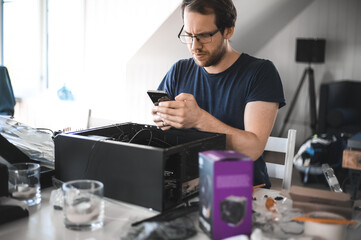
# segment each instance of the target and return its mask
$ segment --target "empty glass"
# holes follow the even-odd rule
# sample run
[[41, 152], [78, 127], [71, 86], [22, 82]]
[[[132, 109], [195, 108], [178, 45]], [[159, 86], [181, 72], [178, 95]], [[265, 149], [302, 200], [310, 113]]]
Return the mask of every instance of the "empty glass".
[[93, 180], [76, 180], [67, 182], [62, 185], [62, 188], [64, 196], [64, 206], [63, 210], [64, 214], [64, 223], [67, 228], [74, 230], [94, 230], [99, 228], [103, 226], [104, 212], [103, 187], [103, 183]]
[[26, 202], [30, 206], [38, 204], [41, 202], [40, 177], [40, 165], [35, 163], [17, 163], [12, 165], [8, 167], [9, 177], [9, 192], [12, 198]]

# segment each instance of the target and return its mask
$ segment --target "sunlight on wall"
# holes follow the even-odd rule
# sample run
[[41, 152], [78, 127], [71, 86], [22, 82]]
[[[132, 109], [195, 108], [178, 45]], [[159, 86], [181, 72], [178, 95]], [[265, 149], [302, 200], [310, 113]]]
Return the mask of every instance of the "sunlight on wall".
[[91, 106], [93, 114], [106, 118], [115, 119], [122, 121], [127, 121], [127, 112], [131, 103], [132, 93], [127, 91], [126, 70], [126, 65], [129, 60], [174, 10], [179, 5], [180, 1], [159, 0], [155, 1], [139, 1], [129, 0], [125, 1], [109, 0], [104, 1], [96, 0], [86, 2], [85, 23], [86, 21], [85, 36], [85, 87], [87, 103]]
[[[173, 12], [179, 5], [181, 1], [157, 0], [150, 1], [141, 0], [48, 0], [48, 57], [49, 61], [48, 70], [49, 82], [48, 89], [37, 93], [29, 99], [23, 99], [17, 109], [23, 113], [15, 113], [15, 116], [21, 116], [25, 122], [41, 127], [38, 123], [51, 122], [53, 117], [58, 120], [52, 122], [51, 127], [61, 128], [66, 127], [70, 124], [64, 117], [74, 113], [73, 119], [83, 118], [84, 109], [92, 109], [92, 115], [108, 119], [116, 119], [120, 121], [129, 121], [126, 116], [130, 108], [132, 93], [127, 91], [126, 70], [126, 64], [137, 51]], [[13, 82], [16, 93], [19, 85], [30, 91], [34, 91], [34, 80], [40, 91], [46, 84], [39, 79], [43, 79], [40, 65], [42, 56], [41, 47], [46, 42], [38, 39], [36, 47], [28, 47], [22, 51], [23, 56], [36, 50], [38, 60], [27, 61], [29, 66], [38, 68], [33, 81], [28, 81], [29, 75], [17, 77], [17, 71], [10, 72], [18, 81]], [[57, 91], [65, 85], [73, 93], [75, 101], [71, 103], [64, 103], [57, 98]], [[40, 22], [38, 38], [40, 37], [44, 25], [40, 17], [30, 24], [38, 26]], [[46, 0], [32, 0], [38, 3], [35, 15], [41, 15], [41, 6]], [[60, 127], [54, 126], [54, 122], [65, 125]], [[82, 110], [74, 111], [72, 105], [76, 106]], [[49, 114], [54, 108], [57, 115]], [[14, 42], [16, 48], [22, 44]], [[35, 13], [34, 6], [30, 10]], [[35, 34], [27, 34], [31, 37]], [[24, 1], [19, 1], [22, 5]]]

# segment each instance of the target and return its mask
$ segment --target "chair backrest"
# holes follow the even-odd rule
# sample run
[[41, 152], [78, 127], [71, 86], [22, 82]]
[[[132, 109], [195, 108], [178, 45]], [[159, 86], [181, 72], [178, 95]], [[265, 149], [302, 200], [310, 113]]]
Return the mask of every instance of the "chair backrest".
[[290, 189], [292, 176], [293, 162], [294, 153], [295, 149], [296, 135], [296, 130], [292, 129], [288, 130], [288, 134], [287, 138], [278, 137], [274, 137], [270, 136], [265, 147], [265, 151], [277, 152], [285, 154], [285, 159], [284, 164], [280, 164], [276, 163], [266, 162], [268, 173], [270, 177], [275, 178], [281, 179], [283, 180], [282, 184], [282, 188], [288, 190]]
[[0, 66], [0, 115], [6, 115], [13, 116], [14, 114], [15, 99], [10, 79], [7, 69], [5, 66]]

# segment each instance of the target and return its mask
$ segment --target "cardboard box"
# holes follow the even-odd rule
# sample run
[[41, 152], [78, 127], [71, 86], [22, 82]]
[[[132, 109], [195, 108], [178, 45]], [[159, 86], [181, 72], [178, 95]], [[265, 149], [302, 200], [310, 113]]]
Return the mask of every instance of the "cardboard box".
[[292, 186], [290, 190], [289, 194], [292, 199], [294, 208], [298, 208], [302, 210], [306, 213], [314, 211], [325, 211], [334, 213], [339, 214], [347, 218], [352, 218], [353, 199], [352, 201], [350, 194], [343, 193], [337, 192], [333, 192], [326, 190], [322, 190], [311, 188], [296, 186]]
[[346, 149], [346, 150], [343, 151], [342, 167], [345, 168], [359, 170], [361, 170], [361, 150], [358, 150], [360, 151]]
[[212, 150], [212, 151], [199, 152], [200, 195], [199, 220], [200, 228], [208, 234], [213, 239], [221, 239], [232, 236], [243, 234], [250, 235], [252, 231], [252, 203], [253, 181], [253, 161], [248, 157], [234, 151], [218, 151]]

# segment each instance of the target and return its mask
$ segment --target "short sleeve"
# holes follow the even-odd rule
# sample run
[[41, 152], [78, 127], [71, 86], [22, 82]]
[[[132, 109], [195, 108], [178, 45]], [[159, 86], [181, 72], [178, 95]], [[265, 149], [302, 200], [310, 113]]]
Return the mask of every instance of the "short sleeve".
[[272, 62], [268, 60], [266, 60], [257, 68], [253, 77], [252, 76], [252, 80], [249, 94], [247, 98], [247, 102], [256, 101], [276, 102], [279, 103], [279, 108], [285, 106], [285, 101], [282, 83], [279, 75], [277, 70]]

